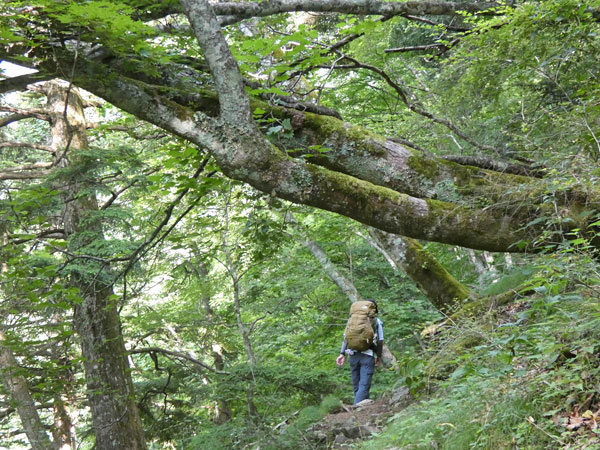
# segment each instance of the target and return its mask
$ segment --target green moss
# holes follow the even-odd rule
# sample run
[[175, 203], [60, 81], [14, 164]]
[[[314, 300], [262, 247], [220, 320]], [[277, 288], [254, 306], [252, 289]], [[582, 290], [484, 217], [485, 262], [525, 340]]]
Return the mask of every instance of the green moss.
[[310, 131], [314, 137], [314, 143], [326, 146], [339, 148], [341, 153], [358, 154], [378, 156], [384, 156], [386, 151], [383, 145], [386, 140], [382, 137], [372, 133], [365, 129], [357, 126], [347, 124], [340, 120], [333, 117], [319, 115], [311, 113], [305, 113], [303, 128]]
[[409, 157], [407, 161], [408, 167], [413, 170], [422, 175], [429, 180], [433, 180], [438, 178], [440, 174], [440, 169], [438, 161], [434, 161], [428, 158], [421, 154], [416, 154]]
[[464, 300], [470, 297], [470, 290], [459, 282], [434, 258], [429, 253], [429, 252], [414, 239], [404, 238], [407, 248], [407, 265], [406, 270], [410, 273], [411, 277], [419, 283], [429, 299], [437, 309], [444, 312], [448, 312], [453, 310]]

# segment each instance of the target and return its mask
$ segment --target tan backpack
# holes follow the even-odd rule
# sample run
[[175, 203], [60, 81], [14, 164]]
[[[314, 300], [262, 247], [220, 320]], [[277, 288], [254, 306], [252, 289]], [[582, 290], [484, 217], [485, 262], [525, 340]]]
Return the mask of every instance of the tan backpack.
[[350, 315], [345, 331], [345, 337], [348, 344], [348, 348], [361, 352], [369, 349], [373, 345], [375, 335], [374, 326], [377, 307], [374, 302], [366, 301], [358, 301], [351, 304]]

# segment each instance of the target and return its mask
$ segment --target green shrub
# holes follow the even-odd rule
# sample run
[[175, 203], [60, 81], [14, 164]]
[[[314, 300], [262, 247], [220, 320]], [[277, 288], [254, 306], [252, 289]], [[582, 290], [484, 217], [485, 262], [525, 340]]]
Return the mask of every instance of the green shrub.
[[328, 414], [337, 412], [341, 410], [341, 403], [339, 398], [332, 395], [327, 395], [321, 402], [321, 410]]

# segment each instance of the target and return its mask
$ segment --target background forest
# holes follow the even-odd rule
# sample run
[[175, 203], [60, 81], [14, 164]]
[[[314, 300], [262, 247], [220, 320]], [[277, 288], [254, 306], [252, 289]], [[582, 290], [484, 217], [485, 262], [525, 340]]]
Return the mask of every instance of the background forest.
[[333, 1], [292, 0], [251, 2], [40, 1], [3, 3], [0, 7], [0, 263], [0, 449], [310, 449], [331, 447], [333, 435], [321, 440], [310, 428], [353, 400], [348, 368], [335, 365], [351, 301], [376, 298], [385, 330], [385, 366], [376, 372], [370, 397], [387, 398], [404, 389], [411, 400], [355, 449], [600, 449], [600, 306], [599, 299], [600, 153], [600, 1], [549, 0], [496, 3]]

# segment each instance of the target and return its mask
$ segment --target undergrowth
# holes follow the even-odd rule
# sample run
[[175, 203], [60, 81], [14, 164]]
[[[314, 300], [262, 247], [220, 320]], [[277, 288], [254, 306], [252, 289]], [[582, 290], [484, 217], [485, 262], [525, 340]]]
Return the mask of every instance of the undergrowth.
[[402, 378], [418, 401], [391, 418], [385, 431], [359, 446], [363, 449], [438, 449], [443, 450], [494, 449], [548, 449], [591, 450], [600, 449], [600, 308], [596, 262], [577, 260], [577, 255], [567, 255], [540, 269], [523, 291], [529, 294], [504, 309], [458, 324], [452, 324], [434, 337], [426, 353], [407, 355], [401, 360]]
[[274, 450], [296, 450], [302, 448], [314, 448], [314, 444], [308, 440], [306, 430], [313, 424], [319, 421], [326, 415], [333, 412], [340, 407], [340, 399], [333, 395], [325, 396], [319, 405], [308, 406], [298, 411], [276, 427], [271, 424], [259, 423], [254, 423], [250, 421], [235, 420], [217, 427], [212, 427], [204, 433], [194, 437], [186, 448], [192, 450], [202, 448], [218, 450], [227, 450], [235, 448]]

